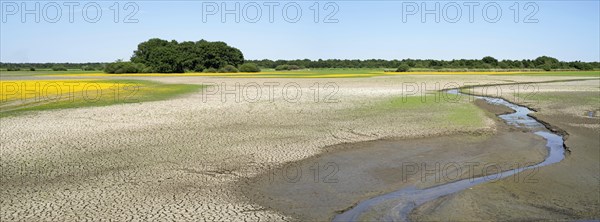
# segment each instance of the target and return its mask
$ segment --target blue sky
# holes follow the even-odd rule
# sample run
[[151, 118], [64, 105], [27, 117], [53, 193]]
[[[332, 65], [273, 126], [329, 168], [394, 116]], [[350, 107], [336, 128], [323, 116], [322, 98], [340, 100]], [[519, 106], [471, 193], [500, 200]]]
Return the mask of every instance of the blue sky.
[[[90, 2], [82, 2], [73, 9], [73, 22], [69, 22], [69, 7], [63, 2], [57, 2], [61, 12], [60, 17], [56, 17], [57, 8], [46, 1], [2, 1], [0, 43], [0, 62], [109, 62], [118, 59], [129, 59], [139, 42], [156, 37], [170, 40], [193, 41], [204, 39], [211, 41], [223, 41], [242, 50], [246, 59], [368, 59], [372, 58], [389, 59], [420, 58], [442, 59], [479, 58], [489, 55], [501, 59], [521, 59], [547, 55], [563, 60], [600, 61], [600, 1], [538, 1], [528, 5], [523, 1], [497, 1], [488, 5], [486, 14], [483, 9], [489, 2], [480, 2], [473, 8], [474, 16], [469, 16], [469, 2], [429, 1], [334, 1], [325, 8], [327, 1], [295, 1], [288, 6], [287, 15], [283, 13], [284, 5], [290, 2], [280, 2], [274, 9], [273, 23], [269, 22], [269, 8], [264, 2], [234, 1], [132, 1], [135, 5], [124, 8], [126, 1], [119, 1], [119, 22], [114, 22], [114, 6], [117, 1], [96, 1], [87, 8], [87, 18], [83, 14], [83, 7]], [[240, 23], [235, 22], [235, 14], [225, 14], [226, 22], [221, 21], [222, 6], [235, 9], [235, 3], [239, 3]], [[21, 21], [23, 6], [35, 11], [35, 2], [40, 4], [39, 12], [40, 22], [35, 22], [35, 14], [25, 14], [26, 21]], [[93, 6], [101, 6], [102, 15], [95, 24], [84, 19], [94, 20], [96, 10]], [[132, 18], [138, 20], [134, 23], [124, 23], [126, 15], [134, 11], [137, 6], [138, 10]], [[324, 23], [325, 16], [338, 9], [330, 19], [337, 19], [336, 23]], [[425, 15], [426, 22], [420, 21], [424, 6], [435, 13]], [[296, 17], [296, 6], [303, 12], [296, 23], [288, 22]], [[314, 22], [315, 14], [314, 6], [317, 2], [319, 10], [318, 22]], [[256, 17], [256, 6], [260, 7], [262, 17]], [[519, 9], [518, 22], [515, 22], [515, 8]], [[502, 15], [496, 19], [496, 8], [500, 8]], [[436, 14], [440, 16], [440, 23], [435, 21]], [[525, 22], [526, 16], [535, 12], [532, 16]], [[456, 16], [459, 9], [462, 17]], [[435, 11], [437, 2], [440, 10]], [[219, 11], [213, 11], [215, 4]], [[270, 0], [267, 4], [278, 3]]]

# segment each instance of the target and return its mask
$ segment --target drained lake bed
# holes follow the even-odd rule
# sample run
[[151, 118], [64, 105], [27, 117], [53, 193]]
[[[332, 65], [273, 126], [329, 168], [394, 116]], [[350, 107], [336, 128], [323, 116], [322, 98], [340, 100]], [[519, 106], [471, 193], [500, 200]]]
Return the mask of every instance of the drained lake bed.
[[547, 153], [544, 140], [534, 135], [505, 127], [500, 133], [492, 135], [455, 135], [430, 138], [406, 139], [389, 139], [338, 145], [327, 148], [331, 151], [308, 159], [284, 165], [249, 181], [250, 188], [243, 195], [270, 209], [305, 220], [331, 220], [336, 214], [346, 211], [360, 201], [406, 187], [424, 188], [452, 182], [462, 179], [473, 178], [518, 168], [542, 161]]

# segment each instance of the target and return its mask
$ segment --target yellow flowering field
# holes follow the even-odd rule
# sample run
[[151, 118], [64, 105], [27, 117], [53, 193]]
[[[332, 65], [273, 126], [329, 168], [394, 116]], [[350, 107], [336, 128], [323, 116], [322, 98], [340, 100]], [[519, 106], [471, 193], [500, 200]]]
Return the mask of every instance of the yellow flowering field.
[[73, 108], [91, 106], [100, 106], [124, 103], [132, 103], [165, 99], [178, 95], [199, 89], [201, 85], [173, 84], [162, 84], [150, 81], [132, 80], [112, 80], [90, 79], [70, 79], [68, 80], [4, 80], [0, 81], [0, 117], [2, 117], [25, 111], [36, 111], [52, 109]]
[[0, 101], [5, 102], [17, 100], [32, 100], [36, 101], [47, 100], [53, 100], [74, 99], [80, 97], [84, 97], [86, 98], [102, 96], [117, 90], [121, 87], [131, 86], [133, 84], [122, 83], [118, 83], [100, 80], [90, 80], [86, 79], [84, 80], [14, 80], [0, 81]]
[[170, 73], [166, 74], [162, 73], [144, 73], [122, 74], [91, 73], [71, 74], [52, 74], [52, 76], [79, 77], [171, 77], [194, 76], [213, 77], [236, 78], [350, 78], [371, 77], [384, 76], [407, 75], [531, 75], [554, 76], [599, 76], [600, 72], [596, 71], [580, 71], [536, 72], [497, 71], [493, 71], [477, 72], [473, 71], [461, 72], [437, 71], [422, 71], [400, 72], [385, 72], [381, 70], [373, 69], [358, 69], [354, 70], [350, 69], [314, 69], [312, 70], [278, 71], [266, 71], [250, 73], [238, 72], [240, 73]]

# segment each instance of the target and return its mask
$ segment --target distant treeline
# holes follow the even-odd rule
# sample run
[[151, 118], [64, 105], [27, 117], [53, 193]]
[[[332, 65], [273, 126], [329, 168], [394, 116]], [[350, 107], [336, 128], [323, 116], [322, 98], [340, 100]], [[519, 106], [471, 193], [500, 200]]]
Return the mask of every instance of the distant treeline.
[[585, 62], [577, 61], [569, 62], [559, 61], [558, 59], [546, 56], [542, 56], [532, 60], [527, 59], [523, 60], [499, 60], [488, 56], [481, 59], [439, 60], [408, 59], [398, 60], [384, 60], [380, 59], [358, 60], [342, 60], [338, 59], [318, 60], [311, 60], [307, 59], [299, 60], [251, 60], [246, 62], [254, 63], [263, 68], [275, 68], [288, 66], [296, 66], [300, 68], [390, 68], [395, 69], [404, 65], [414, 69], [508, 69], [539, 69], [548, 71], [553, 70], [587, 70], [600, 69], [600, 62]]
[[11, 71], [25, 71], [46, 70], [65, 71], [69, 69], [74, 70], [79, 70], [94, 71], [103, 70], [107, 63], [98, 63], [100, 62], [92, 63], [4, 63], [0, 62], [0, 69]]
[[[418, 59], [388, 60], [377, 59], [359, 60], [342, 60], [338, 59], [318, 60], [303, 59], [299, 60], [243, 60], [243, 56], [240, 51], [221, 42], [209, 42], [202, 40], [198, 42], [185, 42], [179, 43], [153, 39], [141, 44], [135, 52], [132, 60], [140, 72], [186, 72], [191, 71], [200, 72], [204, 71], [215, 72], [228, 67], [226, 71], [236, 71], [232, 68], [241, 68], [242, 64], [256, 65], [261, 68], [281, 70], [289, 70], [311, 68], [375, 68], [399, 70], [431, 69], [435, 70], [450, 69], [482, 70], [491, 69], [547, 70], [600, 70], [600, 62], [583, 62], [579, 61], [565, 62], [545, 55], [532, 60], [528, 59], [520, 60], [498, 60], [490, 56], [479, 59], [444, 60]], [[131, 62], [118, 61], [114, 63], [0, 63], [0, 69], [12, 71], [45, 70], [63, 71], [67, 69], [97, 71], [107, 71], [106, 68], [112, 69], [116, 66], [131, 66]]]

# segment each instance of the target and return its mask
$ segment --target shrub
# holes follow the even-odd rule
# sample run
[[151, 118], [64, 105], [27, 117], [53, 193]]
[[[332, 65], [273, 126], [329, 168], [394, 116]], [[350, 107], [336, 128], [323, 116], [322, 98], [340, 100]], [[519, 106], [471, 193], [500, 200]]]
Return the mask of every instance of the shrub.
[[509, 65], [505, 64], [507, 63], [501, 62], [498, 64], [498, 67], [502, 69], [506, 69], [510, 68]]
[[17, 67], [9, 67], [8, 66], [7, 71], [20, 71], [21, 69]]
[[141, 71], [139, 72], [144, 73], [153, 73], [154, 71], [152, 67], [148, 67], [143, 64], [138, 64], [142, 66]]
[[579, 70], [593, 70], [593, 66], [587, 63], [584, 63], [579, 62], [575, 63], [574, 67]]
[[149, 69], [144, 65], [140, 63], [126, 62], [118, 61], [113, 63], [107, 64], [104, 70], [107, 73], [115, 74], [128, 73], [137, 73], [145, 72], [149, 72], [153, 71]]
[[288, 70], [288, 65], [279, 65], [275, 67], [275, 70], [279, 71], [282, 70]]
[[410, 70], [410, 66], [409, 66], [406, 64], [401, 64], [396, 71], [397, 72], [408, 72]]
[[493, 67], [491, 64], [485, 63], [483, 65], [482, 63], [482, 68], [487, 69], [492, 69]]
[[215, 73], [218, 71], [216, 69], [211, 67], [211, 68], [204, 69], [203, 72], [204, 73]]
[[32, 71], [36, 71], [37, 70], [33, 67], [32, 67], [28, 70]]
[[67, 71], [67, 68], [63, 66], [53, 66], [52, 69], [54, 71]]
[[231, 65], [226, 65], [226, 66], [220, 69], [219, 70], [220, 73], [235, 73], [239, 72], [239, 70], [233, 66]]
[[297, 70], [302, 68], [296, 65], [280, 65], [278, 66], [274, 69], [279, 71], [283, 70]]
[[551, 67], [549, 64], [543, 64], [541, 68], [545, 71], [551, 71], [552, 68]]
[[84, 66], [83, 65], [82, 70], [87, 71], [91, 71], [95, 70], [93, 67], [89, 66], [85, 65], [87, 66]]
[[195, 72], [202, 72], [206, 69], [203, 65], [199, 64], [197, 64], [194, 69]]
[[252, 63], [244, 63], [246, 64], [242, 64], [239, 69], [240, 72], [259, 72], [261, 71], [256, 64]]

